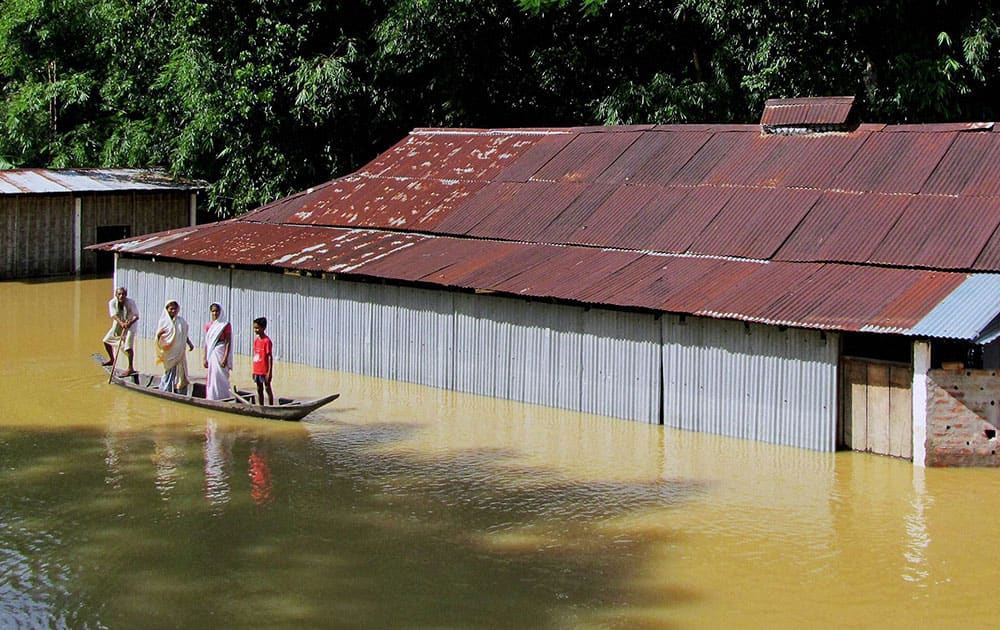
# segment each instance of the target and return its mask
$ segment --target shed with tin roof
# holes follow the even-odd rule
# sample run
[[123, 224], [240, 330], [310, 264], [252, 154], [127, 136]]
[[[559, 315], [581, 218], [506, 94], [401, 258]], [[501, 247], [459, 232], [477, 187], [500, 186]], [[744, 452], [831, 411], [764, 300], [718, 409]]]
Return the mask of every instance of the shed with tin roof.
[[89, 245], [130, 236], [196, 224], [196, 194], [205, 184], [174, 179], [154, 170], [124, 169], [18, 169], [0, 171], [0, 273], [0, 279], [35, 277], [78, 273], [110, 272], [114, 259], [85, 249]]
[[271, 203], [234, 220], [126, 239], [99, 247], [119, 254], [118, 274], [148, 291], [184, 295], [199, 309], [210, 293], [228, 301], [234, 322], [268, 314], [283, 360], [689, 429], [828, 451], [849, 448], [913, 459], [918, 464], [972, 463], [1000, 466], [995, 432], [1000, 420], [1000, 351], [994, 342], [1000, 331], [1000, 135], [992, 123], [913, 125], [862, 124], [853, 119], [851, 97], [769, 100], [759, 125], [699, 124], [527, 129], [417, 129], [357, 172]]

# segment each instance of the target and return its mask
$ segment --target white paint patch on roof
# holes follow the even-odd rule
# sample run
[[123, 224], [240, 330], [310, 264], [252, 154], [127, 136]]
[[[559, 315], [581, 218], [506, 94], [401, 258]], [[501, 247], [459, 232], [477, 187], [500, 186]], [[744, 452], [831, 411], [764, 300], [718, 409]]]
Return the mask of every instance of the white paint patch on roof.
[[138, 239], [118, 243], [112, 246], [113, 251], [136, 253], [157, 248], [170, 242], [187, 237], [196, 232], [194, 229], [159, 235], [152, 238]]
[[278, 265], [290, 262], [294, 265], [300, 264], [313, 258], [310, 252], [320, 251], [324, 251], [327, 246], [325, 241], [302, 249], [296, 252], [286, 254], [276, 259], [272, 260], [270, 264]]

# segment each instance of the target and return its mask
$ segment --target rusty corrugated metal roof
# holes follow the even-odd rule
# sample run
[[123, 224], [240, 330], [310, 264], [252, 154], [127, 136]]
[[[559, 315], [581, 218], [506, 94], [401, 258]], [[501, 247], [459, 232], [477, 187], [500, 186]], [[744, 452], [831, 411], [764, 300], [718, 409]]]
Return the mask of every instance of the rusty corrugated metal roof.
[[144, 191], [193, 191], [207, 187], [204, 182], [179, 180], [168, 176], [164, 172], [150, 169], [13, 169], [0, 171], [0, 194], [53, 194], [83, 192]]
[[[856, 330], [956, 334], [942, 324], [947, 313], [965, 334], [986, 317], [990, 302], [947, 296], [991, 284], [969, 280], [1000, 272], [1000, 135], [988, 124], [928, 126], [861, 125], [848, 132], [766, 135], [756, 125], [685, 125], [519, 130], [416, 130], [356, 173], [272, 203], [232, 221], [147, 236], [102, 247], [125, 253], [211, 263], [296, 269], [571, 301], [808, 327]], [[833, 101], [808, 114], [836, 119]]]
[[538, 240], [538, 234], [554, 221], [579, 197], [586, 187], [584, 184], [565, 182], [532, 182], [504, 184], [511, 189], [509, 194], [503, 196], [495, 207], [481, 214], [482, 219], [465, 233], [472, 236], [510, 240]]
[[478, 181], [349, 177], [318, 190], [308, 198], [308, 203], [297, 203], [284, 208], [281, 222], [314, 225], [365, 227], [423, 231], [430, 230], [456, 206], [478, 191], [484, 184]]
[[941, 160], [958, 133], [899, 133], [884, 132], [870, 135], [831, 185], [836, 189], [864, 192], [876, 192], [913, 194], [919, 192]]
[[610, 130], [604, 133], [578, 133], [569, 144], [549, 160], [531, 176], [531, 180], [555, 182], [587, 182], [594, 181], [630, 147], [639, 137], [642, 132]]
[[729, 201], [704, 229], [690, 247], [690, 252], [697, 253], [760, 259], [770, 259], [778, 248], [795, 229], [819, 198], [820, 193], [816, 190], [743, 188], [736, 191]]
[[869, 262], [943, 269], [970, 269], [1000, 223], [1000, 198], [916, 196], [910, 198], [899, 219], [869, 258]]
[[772, 145], [772, 149], [765, 154], [749, 155], [742, 164], [742, 183], [749, 186], [827, 189], [834, 178], [854, 155], [870, 134], [865, 131], [856, 131], [849, 133], [815, 134], [799, 136], [772, 135], [762, 136], [759, 141], [762, 146]]
[[541, 136], [534, 132], [513, 130], [504, 133], [474, 132], [467, 130], [416, 130], [408, 136], [360, 170], [357, 174], [377, 178], [399, 177], [405, 178], [459, 180], [490, 180], [533, 146]]
[[827, 97], [792, 98], [784, 99], [768, 99], [765, 103], [764, 111], [760, 123], [764, 126], [797, 126], [820, 125], [840, 125], [847, 122], [854, 100], [853, 96], [835, 96]]
[[663, 133], [643, 133], [613, 162], [594, 180], [600, 183], [615, 184], [629, 183], [636, 184], [658, 184], [669, 180], [708, 140], [712, 134], [704, 131], [676, 131], [669, 134]]
[[925, 184], [921, 192], [929, 194], [956, 195], [968, 195], [994, 197], [1000, 195], [1000, 133], [959, 133], [938, 165], [935, 171]]

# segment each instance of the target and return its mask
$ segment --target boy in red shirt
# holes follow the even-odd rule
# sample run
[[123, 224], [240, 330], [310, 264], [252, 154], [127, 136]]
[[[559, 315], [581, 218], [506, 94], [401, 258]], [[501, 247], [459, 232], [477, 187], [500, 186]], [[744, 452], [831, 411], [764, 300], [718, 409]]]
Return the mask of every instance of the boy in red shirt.
[[256, 336], [253, 343], [252, 372], [254, 381], [257, 387], [257, 400], [263, 406], [263, 394], [266, 386], [269, 406], [275, 404], [271, 385], [272, 379], [273, 355], [272, 357], [273, 347], [271, 339], [266, 334], [267, 320], [263, 316], [253, 320], [253, 331]]

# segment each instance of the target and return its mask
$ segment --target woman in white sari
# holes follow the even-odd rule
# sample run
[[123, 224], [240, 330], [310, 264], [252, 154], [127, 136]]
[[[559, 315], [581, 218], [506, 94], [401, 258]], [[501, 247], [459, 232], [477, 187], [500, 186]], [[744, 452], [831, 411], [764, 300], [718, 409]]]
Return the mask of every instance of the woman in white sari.
[[186, 389], [188, 385], [188, 375], [186, 350], [195, 348], [189, 338], [189, 332], [188, 323], [179, 314], [180, 306], [176, 300], [170, 300], [165, 304], [164, 312], [159, 319], [155, 335], [157, 362], [163, 364], [164, 373], [161, 379], [159, 388], [164, 391], [180, 392]]
[[207, 370], [205, 398], [209, 400], [218, 400], [230, 397], [230, 371], [232, 367], [232, 330], [222, 307], [217, 303], [213, 303], [210, 307], [210, 322], [206, 325], [204, 355], [203, 365]]

